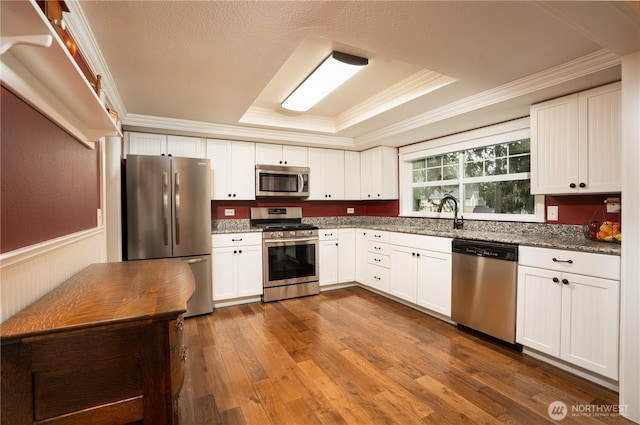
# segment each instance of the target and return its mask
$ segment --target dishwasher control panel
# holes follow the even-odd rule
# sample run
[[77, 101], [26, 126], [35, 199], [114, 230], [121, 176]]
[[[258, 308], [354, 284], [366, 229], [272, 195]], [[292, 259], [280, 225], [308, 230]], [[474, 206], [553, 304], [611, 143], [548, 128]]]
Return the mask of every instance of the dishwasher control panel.
[[452, 253], [492, 258], [508, 261], [517, 261], [518, 257], [518, 245], [512, 244], [479, 241], [462, 239], [454, 239], [452, 242]]

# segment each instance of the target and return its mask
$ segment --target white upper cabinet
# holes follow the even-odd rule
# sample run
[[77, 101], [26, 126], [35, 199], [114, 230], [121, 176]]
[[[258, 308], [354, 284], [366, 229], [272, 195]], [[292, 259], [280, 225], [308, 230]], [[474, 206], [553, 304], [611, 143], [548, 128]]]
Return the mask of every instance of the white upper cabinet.
[[250, 142], [236, 142], [223, 140], [207, 139], [207, 157], [210, 161], [211, 171], [211, 199], [218, 200], [255, 200], [255, 144]]
[[143, 133], [125, 132], [125, 150], [126, 154], [141, 155], [169, 155], [177, 157], [206, 158], [205, 145], [202, 139], [194, 137], [177, 136], [147, 133]]
[[345, 187], [345, 174], [344, 151], [328, 149], [308, 148], [308, 154], [310, 173], [310, 189], [309, 200], [343, 200]]
[[345, 187], [344, 200], [360, 200], [361, 173], [360, 166], [360, 152], [346, 151], [344, 153], [344, 181]]
[[620, 82], [608, 85], [534, 105], [530, 108], [531, 116], [531, 194], [558, 194], [619, 192], [621, 188], [621, 97]]
[[398, 198], [398, 156], [397, 149], [392, 147], [385, 147], [381, 146], [361, 152], [360, 160], [361, 178], [361, 200], [389, 200]]
[[255, 147], [256, 153], [256, 164], [276, 165], [306, 167], [308, 166], [307, 154], [308, 150], [306, 147], [272, 144], [260, 143], [256, 143]]

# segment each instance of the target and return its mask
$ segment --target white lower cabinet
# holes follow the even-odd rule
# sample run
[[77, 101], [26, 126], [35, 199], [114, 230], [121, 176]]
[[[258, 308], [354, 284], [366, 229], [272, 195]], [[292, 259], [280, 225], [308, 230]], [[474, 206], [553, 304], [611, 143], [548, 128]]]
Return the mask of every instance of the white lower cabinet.
[[341, 283], [351, 282], [355, 280], [356, 232], [354, 228], [347, 228], [343, 229], [323, 229], [319, 230], [319, 255], [320, 271], [319, 282], [320, 286]]
[[262, 233], [236, 233], [234, 234], [226, 234], [212, 235], [212, 273], [213, 299], [214, 303], [218, 301], [261, 295], [263, 290], [262, 259]]
[[355, 231], [355, 281], [362, 284], [365, 284], [367, 280], [367, 263], [368, 265], [367, 237], [368, 229], [358, 228]]
[[620, 258], [615, 256], [527, 247], [520, 247], [519, 256], [516, 341], [522, 345], [565, 361], [614, 380], [618, 380], [618, 372], [620, 268]]
[[390, 241], [390, 293], [395, 296], [449, 317], [451, 312], [451, 239], [427, 236], [392, 233]]

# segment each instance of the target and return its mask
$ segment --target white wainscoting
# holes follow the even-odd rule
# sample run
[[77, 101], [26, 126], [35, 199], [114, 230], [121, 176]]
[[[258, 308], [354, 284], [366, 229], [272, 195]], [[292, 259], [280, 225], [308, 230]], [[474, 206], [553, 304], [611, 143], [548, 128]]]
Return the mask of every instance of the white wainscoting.
[[106, 239], [104, 226], [92, 229], [72, 234], [0, 255], [0, 322], [4, 321], [54, 288], [90, 264], [106, 262]]

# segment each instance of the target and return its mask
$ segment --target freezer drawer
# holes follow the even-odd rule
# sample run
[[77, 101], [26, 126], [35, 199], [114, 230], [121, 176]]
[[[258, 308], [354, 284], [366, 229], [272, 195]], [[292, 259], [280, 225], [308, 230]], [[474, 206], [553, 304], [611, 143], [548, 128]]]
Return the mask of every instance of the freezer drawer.
[[187, 311], [183, 317], [189, 317], [198, 315], [211, 313], [213, 311], [212, 290], [212, 272], [211, 255], [201, 255], [203, 256], [183, 257], [179, 259], [189, 264], [195, 280], [195, 291], [192, 297], [187, 304]]

